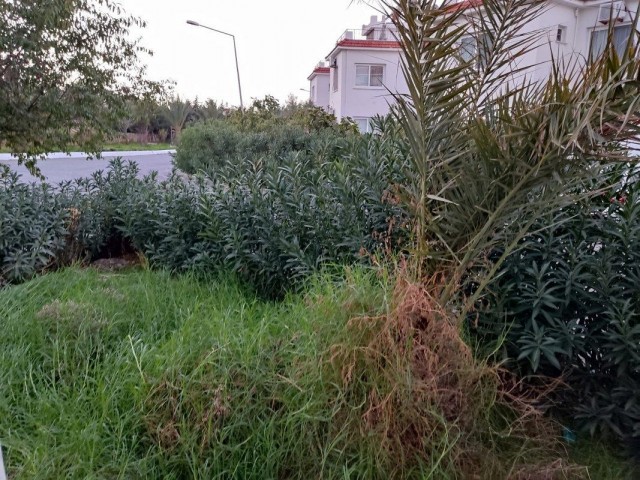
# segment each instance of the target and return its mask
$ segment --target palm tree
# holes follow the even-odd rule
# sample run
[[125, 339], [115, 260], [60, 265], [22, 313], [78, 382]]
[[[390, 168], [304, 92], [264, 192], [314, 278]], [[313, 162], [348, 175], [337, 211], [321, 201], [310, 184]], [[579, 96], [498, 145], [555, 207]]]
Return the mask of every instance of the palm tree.
[[180, 96], [177, 96], [166, 103], [162, 111], [162, 114], [165, 118], [171, 127], [171, 143], [175, 143], [179, 140], [180, 134], [186, 122], [189, 115], [192, 111], [191, 103], [187, 100], [185, 101], [181, 100]]
[[[462, 290], [460, 281], [471, 278], [470, 272], [484, 264], [484, 275], [473, 277], [474, 290], [460, 316], [477, 301], [503, 261], [532, 227], [533, 221], [543, 214], [575, 200], [576, 195], [593, 194], [582, 185], [599, 172], [603, 163], [630, 159], [612, 149], [616, 143], [638, 135], [639, 101], [637, 80], [640, 69], [637, 61], [638, 45], [636, 16], [626, 51], [621, 56], [612, 44], [601, 58], [592, 63], [555, 64], [546, 84], [527, 80], [525, 69], [513, 67], [517, 59], [537, 46], [540, 33], [522, 34], [523, 29], [544, 7], [545, 3], [526, 0], [485, 0], [475, 9], [474, 22], [462, 21], [462, 15], [470, 13], [450, 6], [456, 2], [432, 0], [383, 0], [383, 5], [395, 23], [404, 54], [402, 66], [409, 88], [409, 95], [396, 95], [395, 117], [401, 125], [408, 144], [412, 179], [405, 187], [404, 194], [415, 215], [415, 242], [416, 274], [421, 278], [441, 274], [445, 284], [439, 294], [443, 306]], [[459, 46], [462, 36], [472, 35], [484, 44], [482, 62], [461, 59]], [[502, 253], [490, 263], [485, 259], [499, 246]], [[517, 83], [511, 82], [517, 75], [522, 79]]]

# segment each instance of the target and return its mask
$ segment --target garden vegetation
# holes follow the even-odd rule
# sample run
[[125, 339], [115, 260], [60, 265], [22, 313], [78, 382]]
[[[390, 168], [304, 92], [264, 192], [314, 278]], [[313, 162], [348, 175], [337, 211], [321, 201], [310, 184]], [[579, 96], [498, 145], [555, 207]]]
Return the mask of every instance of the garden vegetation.
[[[120, 276], [70, 270], [7, 289], [1, 295], [9, 332], [3, 354], [20, 368], [1, 371], [11, 389], [1, 415], [16, 419], [0, 433], [12, 471], [27, 478], [46, 476], [40, 465], [76, 476], [127, 476], [134, 468], [148, 476], [265, 478], [586, 478], [597, 474], [570, 460], [563, 442], [592, 435], [637, 456], [640, 433], [640, 324], [637, 317], [639, 223], [636, 163], [624, 143], [638, 135], [637, 32], [620, 55], [612, 45], [593, 63], [556, 64], [547, 83], [526, 82], [526, 69], [512, 70], [513, 58], [533, 47], [539, 37], [519, 32], [545, 5], [524, 0], [485, 0], [471, 33], [459, 10], [428, 0], [398, 0], [384, 5], [396, 23], [404, 54], [403, 68], [411, 94], [398, 97], [391, 118], [378, 120], [375, 135], [359, 135], [345, 126], [327, 125], [317, 111], [303, 121], [272, 116], [268, 102], [246, 112], [184, 130], [175, 164], [184, 171], [163, 182], [136, 178], [135, 166], [114, 162], [109, 172], [58, 187], [22, 184], [12, 175], [0, 187], [0, 260], [4, 283], [20, 283], [53, 268], [135, 250], [151, 267], [184, 275], [176, 277], [146, 271]], [[490, 36], [483, 65], [458, 58], [458, 40], [469, 33]], [[61, 427], [87, 454], [78, 462], [77, 446], [56, 443]], [[634, 475], [610, 462], [602, 476]], [[76, 423], [67, 409], [78, 403], [88, 406]], [[525, 79], [518, 88], [505, 87], [511, 74]], [[101, 430], [90, 442], [88, 425]]]

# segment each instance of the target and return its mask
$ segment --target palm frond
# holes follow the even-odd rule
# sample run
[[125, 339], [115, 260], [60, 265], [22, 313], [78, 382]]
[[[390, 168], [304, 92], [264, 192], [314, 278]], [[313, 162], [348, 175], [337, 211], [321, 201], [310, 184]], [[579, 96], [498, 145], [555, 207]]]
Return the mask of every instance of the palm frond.
[[[396, 27], [403, 51], [402, 68], [408, 84], [408, 95], [396, 95], [395, 117], [402, 128], [408, 144], [411, 173], [404, 192], [415, 217], [415, 247], [417, 274], [423, 275], [446, 269], [449, 273], [449, 286], [444, 291], [442, 301], [450, 300], [461, 278], [499, 245], [503, 245], [502, 255], [488, 266], [481, 287], [532, 226], [532, 219], [593, 192], [581, 186], [598, 174], [601, 164], [620, 159], [628, 160], [621, 143], [637, 137], [639, 114], [637, 44], [637, 15], [633, 22], [633, 35], [621, 56], [610, 41], [605, 53], [593, 62], [577, 58], [567, 62], [552, 58], [549, 78], [545, 81], [536, 80], [532, 73], [537, 66], [525, 63], [528, 54], [537, 48], [545, 48], [543, 31], [532, 31], [528, 26], [545, 8], [545, 2], [526, 0], [485, 0], [479, 7], [463, 10], [450, 1], [440, 5], [432, 0], [397, 0], [383, 2]], [[460, 42], [465, 35], [473, 35], [484, 49], [481, 63], [474, 59], [465, 62], [460, 56]]]

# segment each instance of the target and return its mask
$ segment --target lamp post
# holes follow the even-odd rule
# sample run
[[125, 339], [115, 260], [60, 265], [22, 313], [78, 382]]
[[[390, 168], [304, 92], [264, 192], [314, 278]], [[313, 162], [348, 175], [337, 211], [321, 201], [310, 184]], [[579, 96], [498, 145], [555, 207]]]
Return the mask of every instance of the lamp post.
[[237, 74], [238, 87], [239, 91], [240, 103], [240, 108], [243, 109], [243, 103], [242, 94], [238, 61], [237, 53], [235, 36], [232, 34], [209, 27], [192, 20], [187, 20], [187, 24], [198, 27], [201, 27], [218, 33], [232, 37], [233, 41], [235, 59]]

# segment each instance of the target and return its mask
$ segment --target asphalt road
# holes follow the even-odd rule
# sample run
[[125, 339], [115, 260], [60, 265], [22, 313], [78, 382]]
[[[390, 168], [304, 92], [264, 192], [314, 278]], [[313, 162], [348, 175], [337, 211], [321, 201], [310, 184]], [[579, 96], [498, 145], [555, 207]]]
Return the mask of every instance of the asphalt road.
[[[164, 151], [124, 152], [105, 152], [102, 159], [87, 160], [86, 154], [73, 152], [70, 156], [65, 154], [50, 154], [47, 159], [39, 161], [38, 165], [47, 182], [53, 184], [61, 182], [90, 176], [95, 171], [108, 169], [110, 159], [120, 156], [126, 161], [130, 160], [138, 163], [141, 177], [157, 170], [159, 179], [165, 179], [172, 173], [172, 151]], [[11, 169], [21, 175], [22, 181], [29, 183], [40, 180], [31, 175], [26, 168], [17, 164], [17, 160], [6, 154], [0, 154], [0, 165], [8, 165]]]

